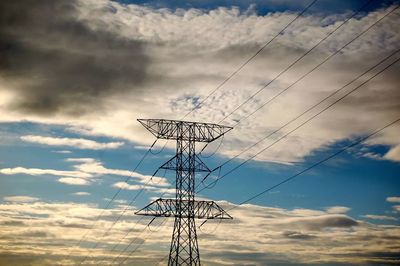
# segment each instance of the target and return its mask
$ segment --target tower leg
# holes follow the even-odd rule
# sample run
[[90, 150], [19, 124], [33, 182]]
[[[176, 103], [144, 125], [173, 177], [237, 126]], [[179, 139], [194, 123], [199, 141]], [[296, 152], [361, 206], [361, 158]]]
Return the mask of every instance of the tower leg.
[[170, 249], [169, 259], [168, 266], [195, 265], [200, 265], [200, 256], [198, 246], [196, 229], [195, 222], [194, 218], [185, 218], [175, 217], [174, 227]]

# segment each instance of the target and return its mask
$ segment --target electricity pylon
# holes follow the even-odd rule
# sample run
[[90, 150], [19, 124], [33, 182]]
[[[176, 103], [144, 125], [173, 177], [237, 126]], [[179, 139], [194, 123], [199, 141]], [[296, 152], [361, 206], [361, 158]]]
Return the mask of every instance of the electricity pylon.
[[195, 172], [212, 172], [200, 159], [196, 154], [195, 143], [200, 142], [209, 143], [219, 138], [233, 128], [214, 124], [160, 119], [138, 119], [138, 121], [158, 139], [176, 140], [176, 155], [160, 167], [162, 169], [174, 170], [176, 173], [176, 195], [175, 199], [158, 199], [136, 212], [135, 214], [158, 217], [175, 217], [174, 226], [170, 248], [168, 266], [187, 265], [200, 265], [200, 256], [198, 246], [195, 219], [232, 219], [232, 217], [213, 201], [195, 201]]

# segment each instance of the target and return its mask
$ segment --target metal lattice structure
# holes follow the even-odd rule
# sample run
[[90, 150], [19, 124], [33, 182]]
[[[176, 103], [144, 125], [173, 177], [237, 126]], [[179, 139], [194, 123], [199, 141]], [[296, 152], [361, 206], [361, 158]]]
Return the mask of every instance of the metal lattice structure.
[[200, 256], [198, 246], [195, 219], [232, 219], [232, 217], [213, 201], [195, 201], [195, 172], [210, 172], [209, 168], [206, 166], [196, 154], [195, 142], [204, 142], [209, 143], [219, 138], [233, 128], [215, 124], [159, 119], [139, 119], [138, 121], [156, 137], [160, 139], [176, 140], [176, 155], [159, 168], [176, 171], [176, 194], [175, 199], [158, 199], [135, 213], [141, 215], [159, 217], [174, 217], [175, 219], [170, 249], [168, 266], [186, 265], [200, 265]]

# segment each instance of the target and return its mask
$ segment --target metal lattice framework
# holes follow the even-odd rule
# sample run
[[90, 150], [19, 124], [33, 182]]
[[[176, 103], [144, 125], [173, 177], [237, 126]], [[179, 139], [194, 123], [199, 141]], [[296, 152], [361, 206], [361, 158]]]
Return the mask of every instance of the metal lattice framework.
[[[173, 199], [161, 199], [161, 198], [154, 201], [145, 207], [140, 211], [140, 215], [160, 217], [179, 217], [178, 208], [179, 202]], [[232, 217], [213, 201], [194, 201], [194, 211], [193, 216], [187, 216], [181, 215], [182, 218], [191, 218], [193, 217], [199, 219], [232, 219]], [[182, 204], [190, 204], [190, 201], [183, 201]]]
[[138, 119], [139, 122], [147, 129], [157, 138], [161, 139], [180, 140], [187, 141], [191, 140], [197, 142], [211, 142], [215, 140], [220, 137], [228, 131], [232, 129], [231, 127], [208, 123], [192, 122], [175, 120], [155, 119]]
[[232, 219], [232, 217], [213, 201], [195, 201], [195, 171], [211, 172], [208, 168], [200, 159], [196, 154], [195, 142], [211, 142], [217, 139], [233, 128], [215, 124], [159, 119], [139, 119], [138, 121], [155, 136], [162, 139], [176, 140], [176, 155], [159, 168], [176, 171], [176, 195], [175, 199], [158, 199], [135, 213], [141, 215], [160, 217], [175, 217], [173, 233], [171, 242], [168, 265], [200, 265], [200, 256], [198, 246], [195, 219]]

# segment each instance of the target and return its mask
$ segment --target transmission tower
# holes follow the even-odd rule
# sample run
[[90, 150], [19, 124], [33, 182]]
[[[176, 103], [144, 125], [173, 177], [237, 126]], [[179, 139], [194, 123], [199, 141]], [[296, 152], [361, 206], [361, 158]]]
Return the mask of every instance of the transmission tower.
[[174, 226], [170, 248], [168, 266], [187, 265], [200, 265], [200, 256], [198, 246], [195, 219], [232, 219], [232, 217], [213, 201], [195, 201], [195, 172], [206, 172], [210, 173], [211, 171], [201, 160], [196, 154], [195, 146], [196, 142], [202, 142], [209, 143], [219, 138], [233, 128], [215, 124], [159, 119], [138, 119], [138, 121], [158, 139], [176, 140], [176, 155], [161, 166], [160, 169], [174, 170], [176, 173], [176, 195], [175, 199], [158, 199], [136, 212], [136, 214], [141, 215], [159, 217], [175, 217]]

